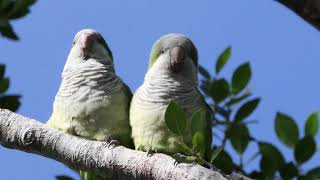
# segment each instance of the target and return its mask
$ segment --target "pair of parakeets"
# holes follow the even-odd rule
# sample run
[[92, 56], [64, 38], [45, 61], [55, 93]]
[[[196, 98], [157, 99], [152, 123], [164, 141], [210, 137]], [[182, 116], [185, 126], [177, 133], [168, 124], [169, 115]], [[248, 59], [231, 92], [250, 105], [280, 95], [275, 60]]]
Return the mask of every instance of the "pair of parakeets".
[[[165, 111], [171, 101], [177, 102], [188, 114], [187, 130], [183, 137], [187, 142], [191, 142], [190, 121], [192, 113], [200, 109], [205, 110], [209, 116], [204, 122], [207, 126], [205, 134], [208, 147], [210, 147], [212, 138], [210, 118], [211, 110], [198, 90], [198, 80], [197, 75], [198, 63], [197, 49], [188, 37], [178, 34], [168, 34], [163, 36], [155, 42], [151, 51], [148, 70], [145, 76], [144, 82], [132, 96], [130, 89], [115, 73], [112, 52], [103, 38], [96, 30], [86, 29], [77, 33], [74, 39], [73, 44], [62, 74], [62, 80], [60, 88], [55, 98], [52, 115], [47, 124], [51, 127], [59, 129], [74, 135], [98, 141], [115, 140], [128, 147], [146, 151], [150, 150], [172, 154], [180, 152], [175, 143], [182, 139], [170, 131], [165, 124]], [[81, 172], [82, 179], [100, 179], [91, 173]]]

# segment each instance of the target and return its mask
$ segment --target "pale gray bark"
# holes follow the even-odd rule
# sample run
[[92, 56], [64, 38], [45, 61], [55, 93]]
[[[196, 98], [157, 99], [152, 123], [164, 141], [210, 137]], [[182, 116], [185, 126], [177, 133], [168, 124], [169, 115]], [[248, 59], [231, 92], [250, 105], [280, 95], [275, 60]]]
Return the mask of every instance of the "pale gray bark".
[[93, 171], [106, 177], [113, 176], [119, 179], [177, 179], [181, 180], [194, 179], [213, 179], [217, 180], [232, 179], [242, 179], [224, 175], [218, 172], [208, 169], [197, 164], [175, 163], [174, 159], [164, 154], [157, 153], [149, 156], [144, 152], [132, 150], [121, 146], [108, 147], [107, 142], [91, 141], [66, 134], [58, 130], [49, 128], [37, 121], [14, 113], [8, 110], [0, 109], [0, 142], [2, 146], [9, 148], [18, 149], [26, 152], [38, 154], [61, 162], [72, 168]]

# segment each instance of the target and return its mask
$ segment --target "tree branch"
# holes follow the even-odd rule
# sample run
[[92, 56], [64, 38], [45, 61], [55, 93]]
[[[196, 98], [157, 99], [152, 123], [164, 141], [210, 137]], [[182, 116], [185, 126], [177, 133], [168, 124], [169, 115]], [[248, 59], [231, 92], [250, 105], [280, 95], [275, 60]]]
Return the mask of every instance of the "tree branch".
[[197, 164], [190, 164], [182, 163], [176, 164], [174, 159], [167, 155], [158, 153], [149, 156], [144, 152], [131, 150], [122, 146], [118, 146], [108, 147], [107, 142], [92, 141], [73, 136], [66, 134], [61, 131], [47, 127], [43, 124], [37, 121], [14, 113], [8, 110], [0, 109], [0, 142], [2, 146], [9, 148], [18, 149], [26, 152], [38, 154], [61, 162], [72, 168], [93, 171], [105, 177], [115, 177], [121, 179], [199, 179], [214, 179], [218, 180], [233, 179], [238, 176], [226, 176], [220, 173], [203, 167]]
[[320, 1], [318, 0], [277, 0], [277, 1], [293, 11], [305, 20], [311, 24], [316, 28], [319, 30], [320, 30]]

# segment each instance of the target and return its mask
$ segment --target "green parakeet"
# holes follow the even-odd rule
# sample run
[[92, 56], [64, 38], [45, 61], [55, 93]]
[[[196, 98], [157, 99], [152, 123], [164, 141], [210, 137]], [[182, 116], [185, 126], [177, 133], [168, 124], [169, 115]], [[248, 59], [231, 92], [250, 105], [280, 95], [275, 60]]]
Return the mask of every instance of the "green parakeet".
[[[59, 129], [67, 133], [93, 140], [103, 141], [108, 140], [117, 140], [123, 145], [129, 147], [133, 145], [131, 138], [131, 129], [129, 123], [129, 106], [132, 95], [130, 90], [126, 84], [116, 75], [114, 68], [112, 53], [104, 39], [97, 31], [90, 29], [86, 29], [80, 31], [75, 35], [70, 53], [65, 64], [62, 75], [62, 81], [53, 105], [53, 112], [47, 124], [50, 127]], [[97, 179], [102, 178], [92, 173], [80, 172], [82, 179]]]
[[132, 136], [136, 149], [148, 151], [150, 150], [170, 154], [180, 153], [177, 142], [181, 142], [180, 138], [169, 130], [165, 123], [165, 115], [166, 109], [172, 100], [179, 104], [187, 114], [187, 130], [183, 135], [184, 141], [191, 145], [192, 138], [191, 131], [191, 114], [202, 109], [205, 113], [203, 120], [205, 125], [202, 131], [205, 136], [206, 150], [207, 155], [211, 146], [212, 136], [211, 109], [206, 103], [198, 88], [198, 79], [197, 75], [198, 69], [198, 59], [197, 50], [192, 41], [184, 35], [176, 34], [168, 34], [163, 36], [155, 42], [151, 51], [148, 70], [145, 76], [143, 84], [136, 91], [131, 102], [130, 111], [130, 122], [132, 129]]

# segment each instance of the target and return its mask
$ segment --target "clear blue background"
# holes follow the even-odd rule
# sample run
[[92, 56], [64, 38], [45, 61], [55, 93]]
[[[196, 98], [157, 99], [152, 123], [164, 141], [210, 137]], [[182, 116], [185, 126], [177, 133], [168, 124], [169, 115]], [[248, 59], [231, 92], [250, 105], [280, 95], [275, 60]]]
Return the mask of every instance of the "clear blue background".
[[[93, 28], [102, 33], [113, 51], [117, 72], [133, 91], [142, 83], [147, 64], [150, 49], [154, 41], [161, 35], [172, 32], [183, 33], [190, 37], [198, 47], [201, 64], [212, 70], [216, 58], [221, 51], [230, 44], [233, 48], [232, 60], [223, 71], [223, 75], [229, 77], [234, 69], [241, 63], [249, 60], [253, 69], [252, 90], [254, 94], [262, 97], [262, 101], [258, 109], [251, 117], [260, 122], [251, 126], [252, 134], [262, 140], [266, 140], [275, 143], [284, 152], [287, 160], [293, 159], [292, 153], [277, 140], [273, 127], [273, 121], [278, 110], [291, 115], [298, 121], [301, 131], [306, 118], [311, 112], [320, 110], [320, 88], [319, 79], [320, 55], [319, 51], [320, 33], [293, 13], [274, 1], [268, 0], [253, 1], [249, 0], [236, 1], [232, 0], [205, 0], [201, 1], [165, 0], [152, 2], [148, 0], [134, 1], [95, 1], [57, 0], [55, 1], [39, 1], [33, 7], [30, 15], [13, 23], [16, 31], [21, 38], [21, 42], [14, 42], [2, 38], [0, 42], [0, 62], [7, 65], [6, 75], [11, 78], [10, 92], [22, 94], [22, 105], [18, 113], [46, 122], [51, 113], [52, 104], [60, 83], [60, 76], [75, 33], [84, 28]], [[67, 174], [77, 177], [73, 172], [60, 163], [43, 157], [0, 147], [0, 165], [1, 179], [7, 180], [34, 179], [53, 179], [56, 174]], [[319, 152], [306, 167], [309, 168], [320, 164]], [[250, 145], [250, 150], [246, 153], [245, 158], [256, 151], [255, 145]], [[247, 169], [258, 167], [258, 161], [254, 161]], [[320, 139], [317, 135], [318, 144]]]

